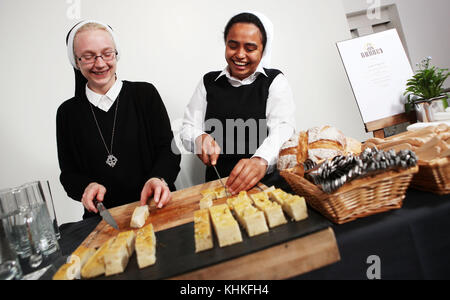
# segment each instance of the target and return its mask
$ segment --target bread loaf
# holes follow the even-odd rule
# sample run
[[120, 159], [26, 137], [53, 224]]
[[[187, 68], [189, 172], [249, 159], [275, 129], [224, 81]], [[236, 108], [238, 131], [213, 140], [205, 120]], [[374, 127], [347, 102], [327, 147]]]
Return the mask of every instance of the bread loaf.
[[332, 158], [338, 155], [344, 155], [350, 153], [358, 154], [361, 153], [361, 143], [351, 138], [346, 137], [341, 131], [334, 127], [330, 126], [323, 126], [319, 127], [314, 127], [302, 132], [294, 134], [282, 147], [280, 150], [277, 166], [279, 170], [291, 169], [302, 164], [308, 159], [309, 159], [317, 163], [323, 160]]
[[362, 143], [353, 138], [349, 137], [346, 137], [346, 143], [345, 154], [351, 154], [349, 153], [358, 154], [362, 152]]
[[374, 138], [368, 139], [363, 146], [363, 149], [371, 148], [375, 146], [379, 149], [385, 151], [393, 150], [397, 152], [401, 150], [410, 150], [414, 151], [419, 161], [425, 162], [429, 162], [435, 159], [443, 158], [450, 155], [450, 145], [447, 143], [450, 142], [450, 127], [445, 124], [440, 124], [436, 126], [430, 126], [421, 129], [408, 131], [384, 139]]
[[427, 143], [416, 149], [416, 154], [420, 161], [430, 161], [436, 158], [437, 158], [441, 157], [441, 153], [445, 153], [449, 148], [445, 142], [441, 140], [438, 136], [435, 136], [434, 138]]
[[85, 265], [87, 261], [96, 251], [95, 249], [91, 248], [87, 248], [83, 246], [79, 246], [72, 254], [70, 257], [69, 262], [60, 267], [53, 277], [53, 280], [71, 280], [79, 278], [81, 273], [81, 268]]

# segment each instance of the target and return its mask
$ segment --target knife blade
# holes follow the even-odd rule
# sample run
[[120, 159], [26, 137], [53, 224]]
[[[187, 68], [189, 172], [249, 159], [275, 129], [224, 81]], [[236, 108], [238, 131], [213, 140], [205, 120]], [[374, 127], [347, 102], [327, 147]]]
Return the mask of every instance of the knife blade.
[[212, 165], [212, 166], [214, 169], [218, 177], [219, 181], [225, 190], [225, 191], [227, 195], [227, 196], [231, 196], [231, 194], [228, 190], [224, 184], [220, 175], [215, 165]]
[[115, 220], [109, 212], [105, 207], [102, 202], [100, 202], [94, 199], [94, 204], [97, 208], [104, 221], [114, 228], [114, 229], [119, 230], [119, 228]]

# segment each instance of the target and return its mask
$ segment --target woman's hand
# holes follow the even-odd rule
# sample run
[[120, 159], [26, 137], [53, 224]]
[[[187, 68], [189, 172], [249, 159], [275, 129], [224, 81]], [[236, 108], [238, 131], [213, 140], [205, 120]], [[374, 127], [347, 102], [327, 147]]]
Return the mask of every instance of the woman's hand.
[[268, 167], [268, 162], [264, 159], [259, 157], [255, 157], [250, 159], [243, 159], [238, 162], [232, 171], [230, 175], [226, 184], [229, 191], [234, 195], [238, 194], [241, 191], [246, 191], [250, 189], [256, 185], [265, 175]]
[[203, 134], [196, 139], [196, 154], [205, 165], [209, 166], [216, 165], [218, 159], [221, 152], [221, 148], [211, 136], [207, 134]]
[[95, 198], [100, 202], [104, 201], [104, 196], [106, 192], [106, 188], [104, 186], [97, 183], [90, 183], [86, 188], [83, 194], [81, 201], [84, 207], [90, 212], [98, 213], [98, 211], [93, 202], [94, 198]]
[[161, 208], [169, 202], [172, 198], [170, 190], [167, 184], [162, 180], [158, 178], [150, 178], [145, 184], [141, 193], [141, 197], [140, 202], [141, 206], [146, 205], [149, 197], [153, 196], [156, 204], [158, 208]]

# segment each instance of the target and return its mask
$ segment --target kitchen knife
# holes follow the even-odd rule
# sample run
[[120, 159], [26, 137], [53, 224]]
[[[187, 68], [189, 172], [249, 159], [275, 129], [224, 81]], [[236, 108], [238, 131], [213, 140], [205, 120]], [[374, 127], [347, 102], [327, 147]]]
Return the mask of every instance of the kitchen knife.
[[230, 194], [229, 192], [225, 185], [224, 184], [220, 175], [218, 172], [218, 171], [215, 165], [212, 165], [212, 166], [214, 169], [217, 175], [220, 182], [224, 188], [226, 192], [227, 196], [231, 196], [231, 192]]
[[119, 230], [119, 228], [116, 222], [112, 216], [109, 212], [105, 207], [102, 202], [100, 202], [95, 199], [93, 200], [94, 204], [98, 210], [104, 221], [114, 228], [114, 229]]

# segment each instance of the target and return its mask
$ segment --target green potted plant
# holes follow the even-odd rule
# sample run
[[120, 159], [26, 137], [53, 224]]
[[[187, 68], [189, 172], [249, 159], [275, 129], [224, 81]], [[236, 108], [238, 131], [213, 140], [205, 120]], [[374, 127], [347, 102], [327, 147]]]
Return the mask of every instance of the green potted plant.
[[431, 57], [427, 57], [415, 66], [419, 68], [413, 77], [407, 81], [407, 87], [404, 96], [407, 96], [405, 106], [405, 110], [408, 114], [411, 110], [415, 109], [418, 114], [418, 119], [420, 120], [424, 118], [419, 117], [419, 113], [423, 113], [424, 107], [425, 104], [425, 110], [429, 109], [430, 105], [439, 106], [443, 110], [448, 107], [448, 95], [444, 91], [442, 86], [450, 74], [447, 69], [438, 68], [434, 66], [430, 66]]

